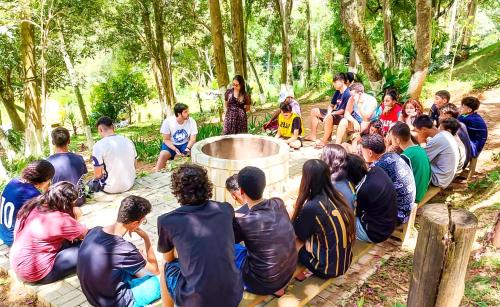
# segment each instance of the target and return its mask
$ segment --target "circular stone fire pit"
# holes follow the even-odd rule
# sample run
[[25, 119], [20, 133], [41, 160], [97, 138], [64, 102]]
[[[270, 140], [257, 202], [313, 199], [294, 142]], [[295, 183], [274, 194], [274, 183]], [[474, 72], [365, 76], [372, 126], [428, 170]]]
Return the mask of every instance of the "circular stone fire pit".
[[226, 201], [236, 205], [230, 194], [225, 190], [225, 182], [227, 178], [247, 166], [257, 166], [265, 172], [267, 185], [264, 195], [266, 197], [284, 192], [285, 185], [289, 177], [289, 147], [284, 141], [271, 137], [246, 134], [211, 137], [196, 143], [193, 147], [191, 151], [192, 162], [201, 165], [207, 169], [209, 177], [214, 185], [214, 192], [213, 199], [220, 201]]

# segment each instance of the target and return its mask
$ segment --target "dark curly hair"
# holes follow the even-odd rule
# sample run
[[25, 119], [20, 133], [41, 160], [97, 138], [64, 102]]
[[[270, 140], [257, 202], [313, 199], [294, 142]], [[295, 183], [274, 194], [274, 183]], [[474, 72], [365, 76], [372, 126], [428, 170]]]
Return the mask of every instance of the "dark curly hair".
[[117, 222], [125, 224], [129, 224], [133, 222], [139, 221], [145, 217], [145, 216], [151, 212], [152, 208], [150, 202], [146, 199], [140, 196], [130, 195], [123, 199], [120, 206], [118, 213]]
[[49, 161], [45, 160], [35, 160], [28, 164], [23, 170], [21, 174], [21, 178], [33, 184], [38, 184], [51, 180], [55, 173], [55, 170], [53, 166]]
[[208, 178], [206, 169], [196, 164], [186, 163], [177, 168], [172, 174], [171, 179], [171, 185], [172, 193], [181, 205], [202, 205], [212, 197], [213, 184]]

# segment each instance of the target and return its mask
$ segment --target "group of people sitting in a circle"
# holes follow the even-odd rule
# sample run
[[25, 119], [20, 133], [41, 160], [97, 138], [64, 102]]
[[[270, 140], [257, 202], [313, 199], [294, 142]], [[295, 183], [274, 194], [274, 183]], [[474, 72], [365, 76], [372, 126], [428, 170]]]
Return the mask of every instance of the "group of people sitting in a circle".
[[[418, 100], [408, 100], [401, 108], [395, 91], [387, 91], [379, 109], [375, 98], [365, 93], [363, 85], [352, 81], [352, 75], [339, 73], [334, 78], [335, 93], [327, 109], [312, 109], [310, 140], [316, 140], [316, 127], [321, 120], [325, 126], [323, 138], [314, 145], [322, 150], [319, 159], [313, 157], [304, 163], [300, 185], [294, 207], [287, 207], [281, 198], [263, 198], [267, 181], [264, 172], [257, 167], [247, 167], [226, 179], [226, 188], [241, 207], [235, 211], [230, 204], [211, 200], [213, 187], [204, 168], [193, 164], [184, 164], [174, 170], [171, 176], [171, 191], [181, 206], [149, 222], [157, 227], [157, 250], [164, 258], [158, 262], [150, 236], [141, 228], [152, 209], [149, 200], [138, 196], [128, 196], [121, 201], [115, 224], [89, 229], [80, 222], [84, 198], [86, 166], [83, 157], [68, 151], [70, 136], [67, 129], [60, 127], [51, 132], [56, 153], [45, 160], [33, 161], [23, 170], [21, 176], [10, 181], [3, 190], [0, 211], [0, 239], [9, 246], [11, 267], [21, 281], [38, 284], [52, 283], [76, 272], [87, 301], [93, 306], [143, 306], [162, 298], [165, 305], [192, 306], [238, 306], [244, 291], [264, 295], [282, 296], [299, 263], [306, 268], [294, 277], [300, 281], [313, 274], [321, 278], [330, 278], [345, 274], [351, 263], [353, 245], [356, 239], [376, 243], [388, 239], [397, 227], [407, 223], [412, 209], [424, 196], [430, 184], [445, 189], [471, 160], [479, 155], [487, 138], [486, 124], [477, 111], [480, 103], [476, 97], [463, 97], [460, 109], [453, 104], [447, 91], [437, 91], [430, 115], [422, 115], [423, 109]], [[88, 183], [91, 190], [117, 194], [128, 190], [134, 185], [137, 155], [133, 143], [125, 137], [116, 134], [111, 120], [104, 116], [96, 124], [101, 139], [95, 145], [92, 152], [94, 175]], [[197, 127], [186, 105], [178, 103], [174, 108], [174, 115], [164, 120], [160, 130], [164, 136], [155, 170], [163, 170], [167, 161], [179, 155], [188, 155], [196, 139]], [[291, 148], [301, 148], [304, 132], [299, 105], [289, 91], [280, 96], [280, 107], [264, 127], [287, 141]], [[246, 132], [246, 116], [250, 103], [242, 78], [238, 76], [233, 81], [233, 88], [226, 93], [224, 134]], [[135, 233], [144, 240], [144, 249], [140, 250], [124, 237]], [[330, 140], [334, 126], [338, 126], [334, 144]]]

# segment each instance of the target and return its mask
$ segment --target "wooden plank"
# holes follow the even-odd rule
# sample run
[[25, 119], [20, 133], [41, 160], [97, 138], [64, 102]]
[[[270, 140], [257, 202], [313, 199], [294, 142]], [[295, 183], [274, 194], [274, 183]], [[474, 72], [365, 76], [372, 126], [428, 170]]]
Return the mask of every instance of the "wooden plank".
[[468, 167], [469, 168], [469, 172], [467, 177], [467, 181], [471, 181], [471, 178], [472, 180], [474, 173], [475, 175], [475, 171], [477, 164], [478, 159], [477, 157], [472, 159], [471, 160]]
[[408, 222], [406, 224], [402, 225], [395, 230], [391, 236], [397, 238], [402, 242], [402, 247], [407, 242], [411, 235], [412, 230], [413, 232], [418, 206], [419, 205], [415, 203], [412, 207]]
[[418, 204], [418, 208], [420, 208], [423, 206], [435, 196], [442, 190], [440, 187], [432, 186], [434, 185], [429, 185], [429, 187], [426, 193], [423, 198]]
[[[265, 306], [276, 306], [285, 307], [303, 306], [312, 300], [316, 296], [332, 284], [335, 278], [327, 279], [323, 279], [313, 276], [312, 276], [301, 282], [295, 281], [289, 286], [285, 295], [280, 298], [275, 298]], [[360, 241], [356, 241], [353, 247], [353, 255], [352, 264], [356, 263], [362, 256], [375, 246], [374, 244]]]

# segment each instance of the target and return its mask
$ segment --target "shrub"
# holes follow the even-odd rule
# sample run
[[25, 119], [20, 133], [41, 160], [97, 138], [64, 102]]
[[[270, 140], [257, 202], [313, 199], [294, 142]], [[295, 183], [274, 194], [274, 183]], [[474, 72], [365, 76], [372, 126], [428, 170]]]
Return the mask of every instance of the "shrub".
[[205, 124], [200, 126], [198, 130], [197, 138], [197, 142], [202, 140], [210, 137], [222, 135], [223, 128], [223, 124], [221, 123], [208, 123], [210, 124]]
[[162, 142], [162, 138], [157, 138], [150, 140], [146, 140], [145, 138], [137, 137], [132, 137], [131, 139], [135, 146], [137, 154], [137, 159], [145, 162], [150, 163], [155, 162], [157, 158], [160, 151], [160, 147]]

